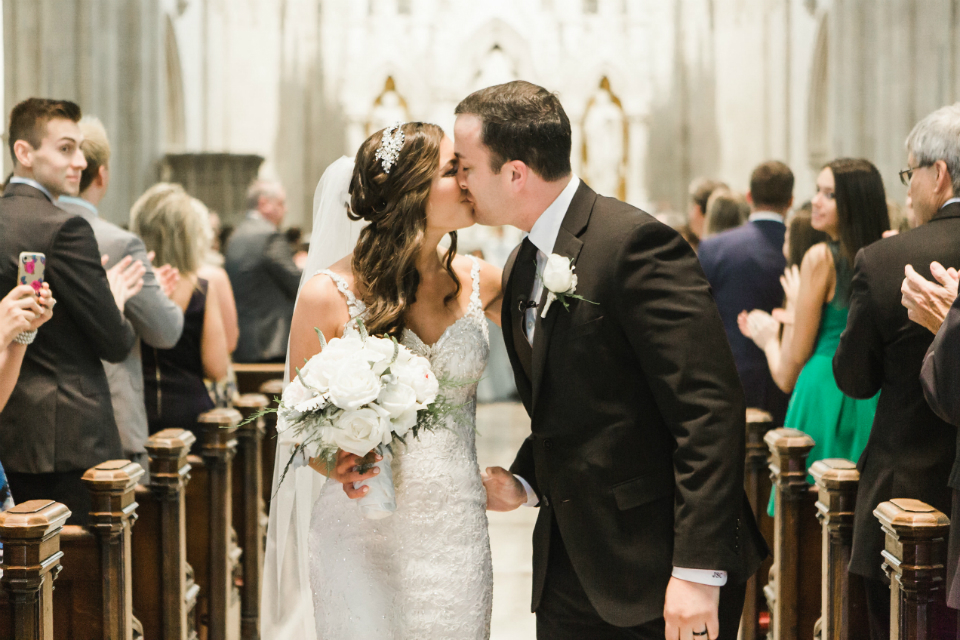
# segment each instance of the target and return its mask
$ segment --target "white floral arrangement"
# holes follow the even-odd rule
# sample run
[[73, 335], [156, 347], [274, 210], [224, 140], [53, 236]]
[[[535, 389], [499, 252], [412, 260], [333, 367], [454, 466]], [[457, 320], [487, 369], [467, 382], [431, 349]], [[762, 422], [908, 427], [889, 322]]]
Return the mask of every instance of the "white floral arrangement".
[[316, 329], [322, 350], [307, 361], [284, 391], [276, 409], [269, 408], [250, 417], [248, 421], [255, 420], [266, 413], [277, 412], [282, 419], [277, 430], [290, 431], [297, 443], [280, 479], [281, 484], [296, 457], [311, 452], [332, 470], [340, 449], [364, 458], [376, 450], [384, 458], [376, 464], [381, 473], [358, 485], [369, 486], [368, 493], [358, 501], [367, 518], [386, 517], [396, 509], [390, 464], [393, 445], [398, 442], [405, 444], [408, 437], [417, 438], [424, 431], [432, 431], [446, 427], [447, 417], [463, 406], [449, 403], [440, 391], [462, 385], [449, 380], [438, 380], [427, 359], [416, 355], [391, 337], [376, 337], [368, 334], [359, 317], [356, 321], [357, 330], [326, 342], [321, 331]]

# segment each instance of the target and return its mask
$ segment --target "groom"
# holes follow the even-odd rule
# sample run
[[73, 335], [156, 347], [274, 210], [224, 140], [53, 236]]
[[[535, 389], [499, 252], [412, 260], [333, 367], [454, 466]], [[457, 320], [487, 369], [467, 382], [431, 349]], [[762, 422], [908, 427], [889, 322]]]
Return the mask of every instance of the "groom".
[[[502, 328], [521, 398], [532, 420], [532, 429], [510, 469], [490, 468], [485, 474], [489, 509], [507, 511], [525, 505], [541, 507], [533, 537], [533, 607], [539, 640], [630, 638], [679, 640], [736, 639], [747, 579], [755, 572], [767, 551], [746, 501], [743, 486], [745, 411], [742, 391], [720, 317], [695, 255], [681, 236], [639, 209], [596, 193], [570, 172], [571, 126], [558, 98], [539, 86], [519, 81], [476, 91], [456, 106], [455, 142], [461, 188], [468, 192], [480, 224], [510, 224], [530, 233], [512, 255], [504, 271]], [[553, 254], [570, 259], [576, 274], [574, 297], [545, 304], [554, 281], [568, 281]]]

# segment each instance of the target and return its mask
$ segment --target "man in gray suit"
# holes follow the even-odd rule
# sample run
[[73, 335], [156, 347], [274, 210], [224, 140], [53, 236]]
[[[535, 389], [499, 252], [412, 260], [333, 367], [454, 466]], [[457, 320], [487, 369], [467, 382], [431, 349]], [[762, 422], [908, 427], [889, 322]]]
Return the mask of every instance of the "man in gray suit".
[[249, 189], [247, 196], [248, 217], [234, 232], [226, 247], [225, 264], [236, 298], [240, 334], [234, 357], [235, 362], [281, 362], [285, 359], [288, 337], [301, 273], [293, 261], [293, 251], [279, 228], [286, 212], [285, 193], [280, 184], [264, 181], [255, 181]]
[[[105, 130], [98, 119], [85, 116], [79, 123], [83, 137], [82, 150], [88, 165], [81, 175], [79, 197], [60, 196], [58, 204], [63, 210], [84, 217], [92, 226], [100, 253], [106, 256], [108, 269], [128, 255], [146, 266], [142, 291], [125, 303], [124, 313], [140, 339], [148, 346], [163, 349], [173, 348], [179, 340], [183, 326], [183, 314], [180, 308], [167, 297], [151, 266], [144, 244], [137, 236], [99, 217], [97, 207], [107, 192], [110, 176], [109, 168], [110, 146]], [[112, 404], [125, 457], [148, 469], [145, 444], [149, 436], [145, 405], [140, 343], [139, 339], [125, 359], [115, 364], [103, 361], [110, 391]]]

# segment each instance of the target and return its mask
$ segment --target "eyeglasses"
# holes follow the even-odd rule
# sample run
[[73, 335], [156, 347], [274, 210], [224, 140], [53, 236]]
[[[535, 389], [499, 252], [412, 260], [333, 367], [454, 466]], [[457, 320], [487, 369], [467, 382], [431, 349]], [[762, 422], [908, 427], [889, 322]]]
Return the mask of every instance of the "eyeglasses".
[[913, 173], [917, 170], [921, 168], [932, 166], [932, 163], [924, 163], [916, 167], [904, 169], [899, 172], [899, 176], [901, 181], [904, 186], [909, 187], [912, 177]]

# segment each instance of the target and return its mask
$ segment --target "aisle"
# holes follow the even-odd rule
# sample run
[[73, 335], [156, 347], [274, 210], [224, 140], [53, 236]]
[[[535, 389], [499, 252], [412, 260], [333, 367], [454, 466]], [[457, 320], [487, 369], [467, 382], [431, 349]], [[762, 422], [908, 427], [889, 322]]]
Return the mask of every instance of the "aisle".
[[[488, 513], [490, 528], [494, 577], [494, 598], [491, 640], [533, 640], [535, 636], [535, 618], [529, 609], [531, 594], [531, 536], [538, 509], [522, 507], [511, 513]], [[479, 404], [477, 415], [478, 436], [477, 440], [478, 458], [481, 468], [498, 465], [508, 467], [523, 440], [529, 433], [529, 419], [520, 403]]]

